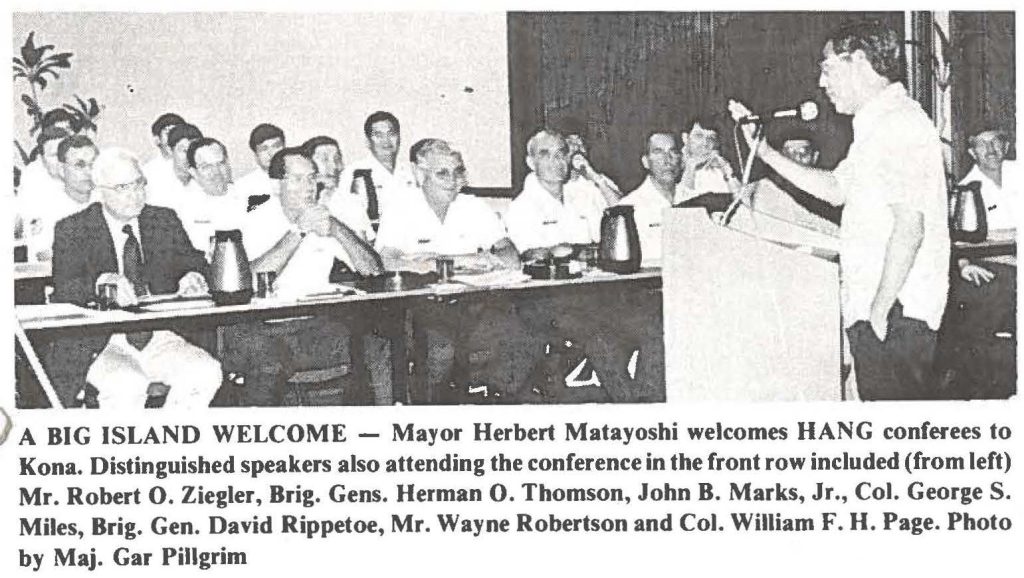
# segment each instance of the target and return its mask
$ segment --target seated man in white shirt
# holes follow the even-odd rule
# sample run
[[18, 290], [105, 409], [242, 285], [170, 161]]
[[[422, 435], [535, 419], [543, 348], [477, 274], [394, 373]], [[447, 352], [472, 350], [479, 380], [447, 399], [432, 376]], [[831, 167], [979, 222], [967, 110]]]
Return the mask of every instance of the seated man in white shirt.
[[376, 243], [386, 268], [390, 270], [408, 269], [426, 271], [434, 271], [434, 260], [441, 255], [453, 258], [456, 269], [519, 268], [518, 252], [508, 237], [504, 227], [497, 215], [485, 202], [473, 196], [459, 193], [466, 181], [465, 167], [460, 153], [453, 150], [444, 140], [432, 139], [429, 143], [419, 149], [414, 169], [420, 194], [413, 196], [397, 211], [383, 218]]
[[16, 204], [17, 213], [15, 230], [21, 232], [21, 237], [15, 240], [17, 245], [23, 243], [27, 246], [28, 260], [33, 261], [48, 260], [49, 248], [45, 243], [44, 227], [42, 222], [36, 220], [39, 209], [64, 195], [65, 184], [62, 179], [62, 167], [57, 155], [57, 150], [61, 142], [72, 133], [61, 128], [48, 127], [41, 130], [37, 140], [38, 159], [28, 164], [23, 171]]
[[[499, 268], [517, 270], [520, 266], [518, 252], [510, 240], [497, 214], [480, 199], [460, 192], [467, 182], [466, 171], [461, 155], [441, 139], [425, 139], [412, 148], [417, 155], [414, 170], [420, 190], [399, 209], [383, 215], [377, 239], [377, 246], [388, 270], [434, 271], [437, 257], [452, 258], [455, 271], [488, 271]], [[503, 320], [496, 320], [484, 303], [472, 304], [465, 315], [452, 315], [447, 311], [429, 307], [418, 311], [414, 322], [425, 329], [428, 344], [427, 367], [427, 385], [432, 389], [455, 381], [456, 391], [453, 401], [459, 401], [467, 386], [465, 375], [453, 373], [454, 356], [458, 354], [468, 355], [468, 341], [484, 326], [495, 326]], [[466, 369], [465, 363], [459, 369]]]
[[[1024, 190], [1024, 177], [1018, 167], [1018, 162], [1005, 160], [1010, 144], [1005, 131], [985, 129], [968, 138], [968, 153], [974, 161], [974, 166], [959, 183], [964, 184], [976, 181], [981, 183], [981, 195], [987, 211], [986, 216], [987, 227], [989, 231], [1016, 229], [1020, 217], [1021, 195]], [[974, 263], [962, 257], [958, 262], [961, 279], [978, 287], [993, 280], [996, 274], [982, 263]]]
[[[205, 293], [208, 289], [204, 276], [207, 266], [201, 254], [192, 247], [178, 219], [172, 210], [146, 205], [145, 179], [134, 156], [120, 148], [101, 151], [94, 163], [92, 176], [101, 201], [58, 222], [55, 231], [53, 269], [54, 301], [84, 304], [93, 300], [100, 284], [115, 284], [118, 306], [136, 305], [139, 296], [149, 293], [189, 295]], [[164, 407], [183, 409], [207, 407], [222, 383], [220, 364], [204, 351], [169, 330], [112, 335], [90, 366], [85, 380], [97, 389], [101, 409], [142, 409], [155, 383], [169, 388]], [[59, 393], [66, 406], [73, 400], [81, 385], [74, 380], [71, 387], [62, 387]], [[70, 361], [87, 348], [68, 343], [65, 358]], [[83, 366], [79, 357], [79, 362], [71, 368], [72, 373]]]
[[351, 179], [345, 180], [356, 190], [355, 179], [368, 175], [373, 184], [372, 199], [369, 191], [361, 194], [371, 222], [376, 223], [387, 211], [390, 206], [403, 203], [415, 187], [411, 166], [400, 157], [401, 133], [399, 121], [392, 113], [385, 111], [376, 111], [366, 118], [363, 128], [370, 155], [365, 158], [357, 160], [350, 168]]
[[512, 202], [505, 219], [511, 241], [522, 252], [538, 249], [548, 249], [561, 244], [585, 244], [598, 242], [600, 235], [600, 223], [607, 201], [596, 187], [569, 188], [565, 186], [569, 176], [569, 146], [561, 134], [546, 129], [533, 134], [527, 144], [527, 164], [531, 171], [525, 178], [522, 190]]
[[[274, 156], [269, 166], [269, 176], [280, 184], [279, 192], [248, 215], [243, 233], [243, 242], [249, 255], [253, 272], [271, 272], [276, 274], [276, 293], [279, 298], [292, 299], [325, 290], [336, 258], [361, 275], [377, 275], [383, 272], [379, 256], [345, 220], [345, 215], [334, 215], [316, 199], [316, 171], [313, 163], [301, 148], [285, 148]], [[227, 329], [225, 338], [229, 355], [224, 364], [246, 373], [246, 405], [281, 405], [284, 400], [286, 380], [296, 371], [334, 367], [349, 357], [350, 330], [346, 323], [325, 316], [311, 319], [276, 323], [248, 323]], [[388, 404], [391, 400], [391, 378], [385, 339], [367, 335], [363, 341], [375, 404]]]
[[21, 209], [28, 234], [25, 239], [29, 255], [40, 261], [50, 261], [56, 222], [88, 206], [94, 189], [91, 174], [93, 162], [98, 154], [98, 150], [92, 140], [84, 135], [72, 135], [61, 140], [57, 146], [57, 156], [64, 186], [62, 192], [43, 197], [35, 196], [27, 198]]
[[[661, 384], [652, 383], [646, 370], [628, 375], [628, 361], [637, 347], [658, 341], [648, 338], [644, 328], [623, 327], [621, 320], [630, 316], [605, 315], [600, 318], [593, 318], [593, 303], [573, 303], [559, 297], [516, 300], [516, 318], [525, 328], [523, 349], [541, 358], [535, 369], [527, 372], [517, 385], [515, 394], [525, 401], [541, 401], [552, 393], [546, 387], [560, 388], [555, 397], [580, 401], [656, 400], [665, 394]], [[527, 175], [523, 190], [511, 204], [506, 219], [510, 239], [527, 259], [545, 254], [558, 245], [595, 243], [600, 239], [600, 222], [607, 202], [594, 186], [584, 190], [562, 187], [568, 177], [568, 145], [560, 134], [542, 129], [527, 142], [527, 164], [533, 172]], [[552, 353], [567, 341], [581, 344], [599, 376], [601, 388], [563, 387], [557, 368], [557, 356]], [[643, 367], [649, 367], [645, 360], [658, 361], [658, 353], [654, 351], [644, 357]], [[620, 303], [603, 303], [605, 311], [613, 311]], [[545, 379], [549, 384], [537, 383], [538, 379]]]
[[677, 190], [676, 204], [706, 193], [737, 193], [739, 189], [739, 182], [733, 175], [733, 169], [729, 163], [722, 155], [720, 149], [720, 136], [717, 117], [710, 115], [702, 115], [693, 120], [688, 131], [682, 133], [682, 174]]
[[[951, 277], [950, 296], [936, 360], [941, 366], [952, 371], [944, 374], [944, 383], [955, 385], [948, 393], [952, 397], [969, 399], [1004, 398], [1013, 393], [1015, 373], [1005, 365], [1016, 358], [1005, 355], [1001, 357], [996, 353], [1006, 350], [998, 344], [997, 334], [1014, 334], [1016, 325], [1017, 281], [1017, 263], [1002, 257], [973, 259], [958, 257]], [[990, 238], [997, 231], [1015, 230], [1020, 216], [1020, 196], [1024, 189], [1024, 180], [1016, 162], [1005, 159], [1010, 143], [1004, 131], [986, 128], [968, 138], [968, 152], [975, 164], [960, 183], [980, 182], [982, 200], [987, 211], [986, 220]]]
[[663, 212], [672, 206], [676, 186], [680, 177], [680, 150], [675, 133], [667, 131], [653, 132], [648, 138], [641, 162], [646, 172], [647, 176], [641, 185], [622, 199], [619, 204], [633, 206], [641, 248], [643, 266], [660, 266], [662, 257]]
[[186, 158], [192, 178], [182, 194], [177, 211], [194, 246], [208, 253], [212, 247], [212, 240], [217, 230], [229, 230], [241, 228], [247, 209], [246, 200], [232, 193], [232, 172], [226, 149], [223, 144], [213, 138], [203, 137], [192, 142], [186, 153]]
[[236, 181], [232, 193], [245, 200], [248, 207], [254, 207], [277, 192], [278, 186], [276, 182], [268, 176], [267, 172], [271, 158], [286, 146], [286, 140], [284, 131], [273, 124], [261, 123], [252, 130], [249, 137], [249, 147], [252, 152], [257, 163], [257, 167]]
[[171, 158], [172, 162], [171, 171], [154, 171], [154, 181], [147, 176], [149, 184], [150, 204], [179, 210], [188, 185], [193, 178], [187, 158], [187, 152], [192, 143], [204, 137], [202, 133], [196, 126], [187, 123], [173, 126], [169, 131], [167, 141], [172, 154]]
[[165, 177], [173, 174], [173, 168], [172, 149], [168, 142], [170, 130], [175, 126], [187, 123], [180, 115], [168, 112], [159, 116], [151, 126], [152, 141], [157, 149], [157, 155], [143, 165], [142, 170], [148, 182], [154, 183]]

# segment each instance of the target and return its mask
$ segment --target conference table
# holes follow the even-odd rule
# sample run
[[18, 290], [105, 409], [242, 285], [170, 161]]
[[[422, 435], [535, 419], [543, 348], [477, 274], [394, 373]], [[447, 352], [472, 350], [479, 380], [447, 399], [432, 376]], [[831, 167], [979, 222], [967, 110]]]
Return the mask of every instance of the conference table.
[[[391, 340], [394, 398], [398, 402], [429, 403], [436, 398], [436, 392], [425, 391], [425, 351], [422, 328], [415, 325], [424, 310], [447, 316], [465, 315], [471, 302], [542, 302], [553, 309], [549, 314], [556, 319], [567, 302], [575, 305], [564, 309], [580, 316], [580, 303], [600, 323], [609, 323], [602, 315], [602, 305], [610, 294], [637, 304], [635, 314], [650, 316], [649, 304], [656, 301], [659, 313], [656, 322], [660, 328], [661, 269], [643, 269], [636, 273], [620, 275], [594, 270], [572, 279], [540, 280], [524, 279], [511, 275], [456, 276], [454, 282], [434, 284], [413, 289], [370, 292], [339, 284], [331, 291], [296, 299], [255, 298], [245, 305], [216, 306], [208, 301], [169, 301], [155, 303], [145, 309], [100, 311], [66, 304], [17, 305], [18, 330], [24, 337], [26, 353], [41, 384], [47, 382], [49, 404], [54, 405], [56, 398], [48, 384], [46, 351], [59, 346], [62, 340], [90, 337], [103, 338], [115, 333], [160, 330], [217, 334], [217, 345], [208, 347], [215, 354], [222, 342], [219, 336], [223, 328], [234, 325], [260, 326], [257, 321], [286, 321], [314, 316], [327, 316], [344, 320], [352, 333], [351, 368], [354, 383], [364, 396], [369, 396], [367, 370], [357, 335], [375, 332]], [[621, 314], [633, 314], [631, 307], [616, 309]]]

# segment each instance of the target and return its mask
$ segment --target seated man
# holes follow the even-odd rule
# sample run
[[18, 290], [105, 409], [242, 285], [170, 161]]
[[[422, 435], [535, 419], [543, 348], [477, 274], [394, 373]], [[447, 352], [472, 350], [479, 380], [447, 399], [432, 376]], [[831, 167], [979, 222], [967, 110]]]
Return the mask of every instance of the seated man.
[[[554, 392], [544, 390], [552, 386], [561, 390], [555, 396], [578, 401], [649, 401], [664, 397], [664, 389], [652, 379], [653, 366], [660, 358], [656, 351], [641, 355], [640, 368], [630, 376], [628, 363], [634, 351], [648, 343], [658, 344], [661, 335], [651, 335], [653, 324], [646, 322], [636, 328], [627, 322], [636, 315], [603, 315], [599, 318], [593, 317], [594, 303], [570, 302], [565, 299], [538, 297], [516, 301], [516, 316], [525, 328], [522, 347], [536, 355], [544, 354], [537, 371], [532, 370], [520, 377], [516, 394], [526, 401], [538, 401]], [[600, 239], [600, 221], [607, 202], [595, 187], [586, 191], [565, 189], [564, 184], [568, 177], [568, 145], [559, 133], [543, 130], [532, 136], [527, 145], [527, 164], [533, 172], [527, 175], [523, 190], [511, 204], [506, 220], [510, 239], [528, 257], [542, 254], [559, 245], [594, 243]], [[562, 376], [553, 374], [556, 356], [549, 354], [567, 341], [581, 343], [600, 378], [601, 388], [563, 388], [558, 384]], [[603, 303], [604, 311], [612, 311], [629, 303]], [[555, 383], [538, 383], [541, 378]]]
[[173, 113], [164, 113], [157, 118], [151, 126], [152, 140], [158, 151], [157, 155], [145, 163], [142, 168], [143, 173], [149, 183], [158, 183], [161, 179], [170, 177], [173, 173], [173, 155], [172, 148], [168, 142], [169, 133], [174, 126], [187, 123], [180, 115]]
[[706, 193], [737, 193], [739, 189], [739, 182], [733, 175], [733, 169], [721, 154], [720, 147], [720, 133], [716, 116], [704, 115], [696, 118], [691, 122], [689, 130], [682, 133], [682, 175], [677, 188], [676, 204]]
[[[308, 158], [312, 160], [316, 168], [317, 196], [319, 202], [329, 207], [334, 200], [338, 191], [341, 176], [345, 166], [338, 142], [331, 137], [321, 135], [309, 139], [300, 147]], [[339, 202], [344, 196], [352, 197], [349, 191], [345, 191], [346, 195], [337, 195]]]
[[420, 193], [403, 204], [402, 209], [382, 218], [376, 244], [387, 269], [392, 270], [407, 269], [433, 271], [435, 257], [448, 256], [454, 259], [456, 269], [519, 268], [518, 254], [497, 214], [478, 198], [460, 193], [466, 181], [465, 167], [460, 153], [453, 150], [444, 140], [432, 139], [429, 143], [418, 149], [414, 170]]
[[65, 185], [61, 177], [61, 164], [57, 156], [58, 145], [71, 134], [62, 128], [48, 127], [42, 129], [37, 139], [37, 146], [41, 153], [38, 159], [25, 167], [21, 177], [16, 209], [17, 213], [15, 230], [21, 232], [19, 243], [23, 240], [28, 247], [28, 258], [33, 261], [44, 260], [49, 254], [49, 247], [38, 242], [46, 237], [42, 223], [33, 223], [40, 208], [64, 195]]
[[[377, 246], [388, 270], [434, 271], [437, 257], [452, 258], [456, 270], [486, 271], [497, 268], [518, 270], [520, 266], [518, 252], [510, 240], [500, 219], [481, 199], [460, 192], [466, 183], [466, 172], [461, 155], [441, 139], [427, 139], [413, 146], [416, 155], [414, 169], [419, 191], [398, 210], [390, 211], [383, 216], [377, 239]], [[428, 343], [427, 366], [427, 386], [433, 388], [454, 381], [460, 390], [466, 386], [464, 375], [452, 375], [454, 357], [457, 353], [468, 354], [468, 341], [489, 325], [496, 329], [504, 320], [493, 319], [493, 310], [484, 311], [485, 304], [473, 304], [466, 315], [454, 315], [436, 308], [426, 308], [419, 310], [414, 323], [425, 329]]]
[[[1013, 394], [1016, 378], [1013, 341], [997, 335], [1010, 336], [1015, 333], [1016, 321], [1017, 270], [1015, 257], [1002, 256], [977, 259], [957, 258], [951, 275], [950, 298], [939, 346], [938, 362], [943, 370], [945, 384], [955, 386], [947, 394], [959, 398], [1004, 398]], [[1010, 145], [1005, 133], [997, 130], [984, 130], [968, 138], [969, 154], [976, 163], [960, 183], [980, 182], [982, 199], [987, 210], [986, 217], [990, 237], [997, 232], [1015, 229], [1019, 220], [1020, 196], [1024, 188], [1024, 183], [1016, 162], [1004, 159]]]
[[[402, 203], [415, 186], [414, 179], [410, 165], [400, 157], [401, 133], [399, 120], [392, 113], [385, 111], [376, 111], [366, 118], [363, 128], [370, 155], [356, 161], [351, 168], [350, 174], [355, 178], [360, 174], [368, 174], [374, 186], [373, 191], [366, 190], [361, 200], [368, 211], [368, 218], [374, 223], [395, 203]], [[352, 190], [356, 190], [354, 179], [345, 182], [353, 186]], [[371, 201], [376, 201], [376, 210], [372, 205]]]
[[283, 130], [273, 124], [261, 123], [251, 131], [249, 139], [249, 147], [252, 152], [257, 163], [257, 167], [237, 180], [232, 193], [245, 201], [248, 206], [254, 206], [277, 192], [278, 187], [276, 182], [267, 175], [270, 159], [287, 145]]
[[172, 126], [168, 132], [167, 143], [171, 151], [171, 171], [165, 171], [157, 170], [152, 173], [155, 180], [149, 181], [148, 175], [149, 189], [149, 203], [154, 205], [167, 207], [178, 210], [185, 194], [187, 186], [193, 178], [187, 159], [187, 152], [192, 143], [204, 137], [201, 131], [193, 125], [185, 123]]
[[[364, 275], [377, 275], [383, 271], [379, 256], [344, 220], [345, 216], [335, 216], [316, 200], [316, 174], [314, 165], [301, 148], [285, 148], [273, 156], [268, 173], [279, 185], [279, 192], [248, 215], [243, 233], [243, 242], [249, 255], [253, 272], [271, 272], [276, 274], [276, 291], [279, 298], [293, 299], [326, 289], [335, 259], [341, 260], [353, 270]], [[346, 324], [330, 318], [318, 317], [313, 319], [278, 323], [250, 323], [228, 328], [225, 337], [229, 357], [224, 362], [231, 368], [246, 373], [246, 405], [280, 405], [284, 400], [284, 382], [296, 371], [329, 367], [348, 357], [350, 333]], [[374, 401], [379, 404], [390, 403], [392, 392], [385, 340], [368, 336], [365, 341]]]
[[507, 213], [506, 222], [510, 238], [519, 251], [550, 248], [560, 244], [586, 244], [600, 241], [600, 223], [607, 201], [595, 187], [568, 189], [565, 185], [569, 176], [569, 148], [564, 136], [552, 131], [542, 130], [533, 135], [527, 143], [527, 164], [531, 171], [525, 178], [522, 190], [512, 202]]
[[211, 240], [217, 230], [241, 229], [247, 210], [247, 203], [245, 199], [233, 194], [231, 165], [224, 145], [215, 139], [205, 137], [193, 141], [186, 152], [186, 159], [192, 179], [184, 189], [177, 211], [194, 247], [209, 253], [212, 246]]
[[[116, 284], [118, 305], [125, 306], [136, 304], [138, 295], [175, 293], [188, 295], [207, 292], [206, 262], [191, 244], [175, 213], [171, 210], [146, 204], [146, 183], [135, 157], [122, 149], [109, 149], [100, 153], [93, 165], [93, 179], [101, 201], [57, 223], [53, 251], [54, 302], [86, 303], [93, 300], [99, 284]], [[152, 384], [160, 383], [170, 387], [164, 407], [191, 409], [208, 406], [222, 382], [221, 365], [206, 352], [169, 331], [112, 335], [88, 369], [86, 380], [97, 389], [100, 406], [105, 409], [140, 409], [144, 407]], [[74, 402], [79, 384], [58, 391], [66, 406]]]
[[663, 212], [672, 206], [676, 186], [680, 177], [680, 151], [675, 134], [667, 131], [653, 132], [647, 139], [644, 153], [640, 159], [648, 176], [638, 188], [624, 197], [618, 204], [633, 206], [641, 247], [643, 266], [660, 266], [662, 257], [662, 233]]
[[25, 239], [29, 256], [39, 261], [50, 261], [54, 236], [54, 227], [57, 221], [83, 209], [89, 204], [93, 191], [91, 172], [93, 163], [99, 151], [90, 138], [84, 135], [73, 135], [60, 140], [57, 146], [57, 159], [60, 164], [60, 173], [64, 186], [60, 194], [53, 194], [42, 197], [34, 196], [25, 198], [20, 210], [25, 226]]

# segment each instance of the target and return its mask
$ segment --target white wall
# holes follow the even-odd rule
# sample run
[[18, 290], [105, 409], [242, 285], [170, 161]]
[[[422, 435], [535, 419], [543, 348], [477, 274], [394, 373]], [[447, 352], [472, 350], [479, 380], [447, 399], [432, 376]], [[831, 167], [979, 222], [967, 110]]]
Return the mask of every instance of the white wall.
[[[429, 135], [452, 139], [464, 152], [472, 186], [495, 187], [510, 186], [509, 121], [506, 24], [505, 14], [425, 13], [327, 14], [205, 13], [153, 14], [114, 13], [18, 13], [13, 20], [14, 55], [31, 29], [36, 31], [35, 44], [55, 44], [58, 51], [73, 51], [72, 70], [40, 95], [45, 109], [72, 98], [72, 94], [96, 98], [104, 108], [98, 121], [101, 145], [121, 145], [138, 152], [143, 159], [155, 154], [148, 127], [159, 114], [173, 110], [228, 146], [237, 177], [256, 166], [246, 143], [250, 129], [262, 121], [283, 127], [292, 145], [313, 136], [324, 133], [341, 141], [346, 161], [366, 156], [361, 123], [370, 112], [381, 109], [395, 113], [402, 123], [403, 155], [414, 141]], [[19, 95], [29, 89], [19, 80], [14, 93], [14, 134], [26, 144], [28, 126]]]

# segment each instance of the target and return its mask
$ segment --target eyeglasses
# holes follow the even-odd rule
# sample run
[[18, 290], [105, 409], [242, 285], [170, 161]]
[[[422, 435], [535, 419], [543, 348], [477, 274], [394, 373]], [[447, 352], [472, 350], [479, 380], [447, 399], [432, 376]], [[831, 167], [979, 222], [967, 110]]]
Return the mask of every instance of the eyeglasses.
[[144, 176], [141, 176], [133, 182], [110, 185], [104, 185], [104, 188], [115, 190], [116, 192], [123, 193], [139, 191], [145, 188], [148, 182]]

